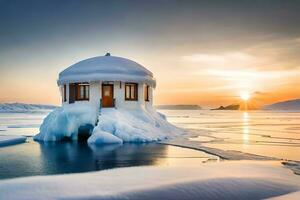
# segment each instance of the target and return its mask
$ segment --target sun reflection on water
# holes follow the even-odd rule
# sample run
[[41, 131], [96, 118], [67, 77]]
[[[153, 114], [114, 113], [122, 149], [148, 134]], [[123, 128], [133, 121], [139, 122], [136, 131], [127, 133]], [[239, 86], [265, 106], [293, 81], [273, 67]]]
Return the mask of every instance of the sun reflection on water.
[[246, 147], [249, 141], [249, 117], [248, 112], [244, 112], [243, 115], [243, 146]]

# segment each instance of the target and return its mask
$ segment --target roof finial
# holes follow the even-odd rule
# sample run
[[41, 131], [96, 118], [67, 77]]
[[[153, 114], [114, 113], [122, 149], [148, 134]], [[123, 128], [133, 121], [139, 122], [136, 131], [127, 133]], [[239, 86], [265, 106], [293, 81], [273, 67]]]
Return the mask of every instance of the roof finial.
[[111, 54], [109, 52], [104, 55], [106, 56], [111, 56]]

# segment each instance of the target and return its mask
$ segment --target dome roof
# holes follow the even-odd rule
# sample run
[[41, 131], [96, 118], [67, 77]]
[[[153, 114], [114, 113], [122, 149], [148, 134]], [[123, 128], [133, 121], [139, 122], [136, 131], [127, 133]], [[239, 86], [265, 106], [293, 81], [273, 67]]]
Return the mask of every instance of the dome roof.
[[122, 57], [110, 56], [110, 54], [106, 54], [106, 56], [101, 56], [87, 59], [74, 64], [64, 70], [59, 74], [58, 85], [75, 82], [80, 82], [103, 81], [116, 81], [139, 82], [144, 82], [154, 87], [155, 87], [156, 82], [151, 72], [141, 65], [131, 60]]

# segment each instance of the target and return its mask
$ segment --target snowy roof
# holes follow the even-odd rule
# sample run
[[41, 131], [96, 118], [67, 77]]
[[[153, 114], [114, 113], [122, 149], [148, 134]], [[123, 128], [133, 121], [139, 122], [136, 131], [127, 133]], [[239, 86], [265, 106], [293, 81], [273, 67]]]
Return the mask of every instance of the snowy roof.
[[110, 56], [110, 54], [106, 54], [106, 56], [102, 56], [90, 58], [79, 62], [72, 65], [63, 71], [59, 74], [58, 85], [61, 85], [66, 83], [79, 82], [105, 81], [117, 81], [140, 82], [144, 82], [154, 87], [156, 86], [156, 82], [151, 72], [141, 65], [131, 60], [122, 57]]

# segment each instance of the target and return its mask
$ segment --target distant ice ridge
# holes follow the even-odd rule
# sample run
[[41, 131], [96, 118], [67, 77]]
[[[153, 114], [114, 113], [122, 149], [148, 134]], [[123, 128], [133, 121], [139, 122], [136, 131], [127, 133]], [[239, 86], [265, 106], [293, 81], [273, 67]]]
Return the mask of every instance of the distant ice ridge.
[[56, 106], [50, 105], [33, 104], [17, 103], [1, 103], [0, 106], [0, 113], [7, 113], [18, 112], [16, 113], [25, 112], [31, 112], [45, 110], [52, 110], [56, 108]]
[[138, 109], [125, 109], [105, 108], [101, 110], [101, 113], [98, 117], [98, 113], [95, 110], [88, 106], [78, 105], [76, 107], [67, 105], [56, 109], [45, 118], [40, 128], [40, 133], [34, 137], [35, 140], [46, 141], [58, 141], [68, 137], [75, 141], [78, 137], [78, 131], [79, 127], [89, 124], [91, 125], [95, 125], [98, 119], [98, 124], [93, 130], [92, 134], [88, 140], [88, 144], [104, 144], [113, 143], [134, 142], [149, 142], [160, 141], [165, 139], [174, 137], [183, 133], [183, 131], [166, 121], [165, 116], [157, 112], [151, 108], [147, 109], [142, 107]]
[[262, 109], [267, 110], [298, 110], [299, 112], [300, 108], [300, 99], [293, 99], [295, 100], [290, 100], [276, 103], [269, 105], [266, 106]]
[[11, 145], [22, 143], [24, 143], [26, 141], [26, 137], [22, 136], [6, 135], [0, 135], [0, 147]]

